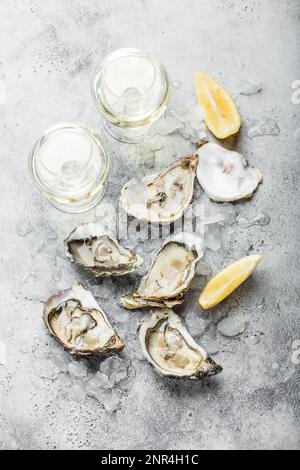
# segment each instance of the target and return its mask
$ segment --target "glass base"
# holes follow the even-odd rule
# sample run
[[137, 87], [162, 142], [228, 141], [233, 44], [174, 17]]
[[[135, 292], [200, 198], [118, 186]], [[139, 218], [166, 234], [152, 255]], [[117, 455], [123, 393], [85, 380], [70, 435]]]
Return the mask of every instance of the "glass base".
[[85, 213], [91, 210], [100, 203], [104, 196], [107, 188], [107, 183], [102, 188], [100, 192], [96, 194], [94, 198], [87, 201], [83, 201], [74, 203], [69, 202], [65, 203], [54, 200], [48, 198], [49, 203], [54, 207], [62, 212], [72, 214], [78, 214]]
[[108, 121], [103, 120], [103, 126], [105, 130], [110, 136], [119, 141], [125, 143], [136, 143], [143, 142], [144, 138], [151, 128], [151, 124], [144, 126], [136, 128], [124, 128], [114, 125]]

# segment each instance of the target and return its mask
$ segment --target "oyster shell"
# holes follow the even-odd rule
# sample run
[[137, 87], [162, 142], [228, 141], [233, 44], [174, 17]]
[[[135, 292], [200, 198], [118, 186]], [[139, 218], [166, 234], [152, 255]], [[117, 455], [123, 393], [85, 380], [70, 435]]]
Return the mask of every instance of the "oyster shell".
[[161, 375], [165, 377], [187, 378], [196, 380], [213, 376], [222, 372], [222, 367], [216, 364], [210, 357], [207, 352], [196, 343], [183, 325], [178, 315], [172, 309], [160, 309], [153, 312], [151, 318], [143, 323], [139, 329], [139, 338], [143, 354], [148, 361], [156, 370]]
[[256, 189], [263, 179], [261, 173], [257, 168], [250, 166], [245, 158], [238, 152], [228, 150], [214, 143], [203, 143], [197, 152], [199, 159], [197, 170], [197, 177], [200, 184], [207, 195], [213, 200], [217, 202], [232, 202], [241, 200], [251, 198]]
[[124, 347], [123, 343], [111, 326], [104, 312], [98, 304], [91, 293], [85, 289], [81, 284], [77, 283], [71, 288], [53, 295], [44, 305], [44, 320], [52, 336], [60, 343], [64, 346], [65, 350], [74, 355], [83, 356], [99, 355], [104, 356], [121, 351]]
[[65, 241], [66, 255], [71, 261], [83, 267], [88, 271], [93, 273], [96, 277], [113, 276], [119, 276], [130, 273], [136, 270], [143, 264], [143, 260], [136, 254], [122, 247], [114, 238], [107, 234], [101, 224], [95, 223], [81, 225], [74, 230]]
[[123, 187], [120, 198], [124, 209], [128, 214], [138, 219], [155, 223], [169, 223], [176, 220], [181, 217], [188, 207], [192, 200], [193, 196], [197, 164], [197, 156], [193, 155], [179, 160], [166, 168], [161, 173], [148, 176], [140, 181], [133, 179]]
[[201, 241], [193, 235], [186, 233], [182, 233], [173, 238], [168, 239], [156, 255], [152, 262], [148, 272], [142, 279], [136, 291], [121, 298], [121, 304], [128, 309], [137, 309], [145, 307], [172, 307], [175, 305], [183, 303], [185, 294], [188, 290], [194, 276], [197, 262], [203, 255], [201, 245]]

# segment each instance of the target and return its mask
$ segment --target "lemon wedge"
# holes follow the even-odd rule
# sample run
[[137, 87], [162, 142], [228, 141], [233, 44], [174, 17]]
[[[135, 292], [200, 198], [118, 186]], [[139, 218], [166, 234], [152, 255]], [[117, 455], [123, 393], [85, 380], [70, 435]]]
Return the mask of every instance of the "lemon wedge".
[[263, 256], [258, 254], [247, 256], [239, 260], [228, 266], [220, 272], [212, 279], [208, 283], [204, 288], [199, 299], [200, 307], [205, 310], [209, 309], [217, 305], [230, 295], [235, 290], [252, 274], [262, 260]]
[[224, 139], [237, 133], [240, 129], [242, 121], [240, 114], [234, 102], [228, 93], [212, 78], [208, 75], [202, 72], [195, 72], [195, 82], [197, 101], [203, 110], [206, 124], [210, 131], [219, 139]]

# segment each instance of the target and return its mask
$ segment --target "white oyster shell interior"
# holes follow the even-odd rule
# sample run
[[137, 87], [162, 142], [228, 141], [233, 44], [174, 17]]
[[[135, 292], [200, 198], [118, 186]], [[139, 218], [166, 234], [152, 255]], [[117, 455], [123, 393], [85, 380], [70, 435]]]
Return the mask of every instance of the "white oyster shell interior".
[[140, 181], [135, 179], [126, 184], [122, 190], [120, 198], [124, 209], [127, 213], [139, 219], [155, 223], [169, 223], [181, 217], [189, 205], [193, 197], [194, 187], [194, 182], [198, 160], [196, 156], [191, 156], [182, 159], [167, 167], [159, 174], [149, 176]]
[[210, 198], [217, 202], [232, 202], [244, 199], [250, 198], [262, 181], [262, 176], [260, 172], [257, 168], [249, 166], [243, 155], [237, 152], [228, 150], [214, 143], [205, 143], [197, 152], [199, 159], [197, 170], [197, 177], [199, 182], [203, 189]]

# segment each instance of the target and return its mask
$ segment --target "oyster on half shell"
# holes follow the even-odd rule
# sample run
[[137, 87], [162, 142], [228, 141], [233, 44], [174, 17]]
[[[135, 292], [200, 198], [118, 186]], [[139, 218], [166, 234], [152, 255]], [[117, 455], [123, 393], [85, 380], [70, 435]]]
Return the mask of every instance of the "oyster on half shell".
[[125, 346], [110, 324], [105, 313], [96, 301], [91, 293], [83, 288], [81, 284], [77, 283], [71, 288], [53, 295], [44, 305], [44, 320], [52, 336], [60, 343], [64, 346], [65, 350], [74, 355], [83, 356], [90, 356], [95, 355], [106, 356], [121, 351]]
[[195, 269], [198, 261], [203, 255], [201, 244], [201, 240], [193, 235], [184, 232], [167, 240], [157, 254], [152, 262], [148, 272], [141, 280], [137, 290], [121, 298], [121, 304], [126, 308], [131, 310], [146, 307], [171, 307], [183, 303], [185, 294], [189, 288], [195, 274]]
[[197, 344], [183, 325], [180, 318], [173, 310], [167, 309], [160, 309], [153, 312], [151, 318], [143, 323], [139, 329], [139, 339], [143, 354], [148, 361], [155, 369], [159, 374], [165, 377], [194, 379], [195, 380], [213, 376], [222, 372], [222, 367], [216, 364], [210, 357], [206, 351]]
[[123, 187], [120, 198], [124, 209], [128, 214], [141, 220], [148, 221], [152, 223], [169, 223], [180, 218], [188, 207], [192, 200], [194, 191], [194, 183], [198, 158], [194, 155], [179, 160], [165, 168], [161, 173], [148, 176], [140, 181], [134, 179], [129, 182]]
[[251, 198], [254, 193], [263, 179], [261, 173], [257, 168], [250, 166], [242, 154], [237, 152], [228, 150], [217, 144], [211, 143], [202, 143], [197, 152], [198, 158], [197, 177], [200, 184], [207, 195], [213, 200], [217, 202], [233, 202]]
[[74, 230], [65, 241], [66, 255], [71, 261], [81, 266], [85, 269], [93, 273], [96, 277], [113, 276], [119, 276], [130, 273], [136, 270], [143, 264], [143, 260], [136, 254], [131, 251], [126, 249], [119, 244], [118, 241], [111, 237], [99, 223], [82, 224]]

